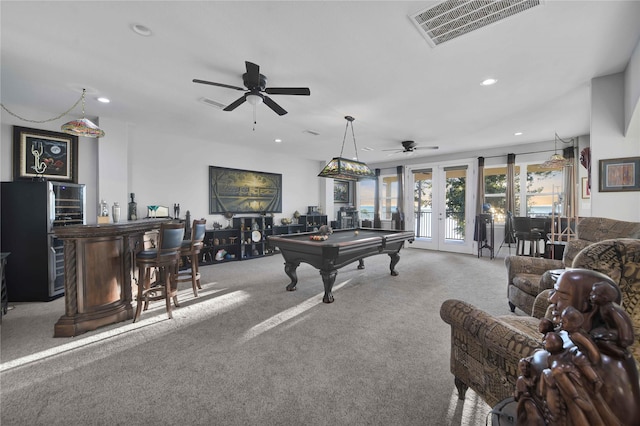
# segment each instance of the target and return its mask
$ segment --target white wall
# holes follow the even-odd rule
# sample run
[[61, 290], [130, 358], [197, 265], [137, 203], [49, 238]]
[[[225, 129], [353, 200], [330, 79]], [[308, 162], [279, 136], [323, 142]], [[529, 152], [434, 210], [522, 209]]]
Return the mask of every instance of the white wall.
[[[625, 134], [627, 134], [631, 131], [629, 127], [633, 126], [640, 127], [640, 52], [640, 39], [639, 39], [625, 71], [625, 80], [624, 115], [625, 123], [624, 121]], [[632, 118], [636, 118], [634, 124]], [[636, 127], [636, 133], [638, 129]]]
[[[599, 192], [599, 160], [608, 159], [640, 156], [640, 138], [637, 132], [631, 132], [625, 137], [625, 116], [624, 112], [625, 86], [625, 77], [624, 73], [620, 73], [592, 79], [591, 88], [591, 129], [590, 134], [592, 158], [591, 166], [592, 170], [591, 216], [602, 217], [631, 221], [640, 221], [640, 191], [628, 192]], [[639, 76], [633, 78], [637, 80]]]
[[[283, 174], [283, 213], [275, 214], [276, 220], [283, 217], [292, 217], [294, 210], [307, 213], [307, 206], [322, 206], [326, 212], [327, 201], [320, 197], [321, 186], [333, 181], [316, 177], [323, 166], [316, 161], [304, 160], [266, 151], [248, 151], [207, 140], [197, 140], [188, 137], [162, 134], [102, 116], [99, 125], [106, 132], [106, 136], [100, 139], [80, 138], [78, 183], [87, 184], [87, 223], [95, 223], [98, 203], [102, 198], [111, 205], [116, 201], [120, 203], [125, 218], [130, 191], [135, 193], [140, 218], [146, 216], [146, 205], [155, 204], [168, 206], [173, 215], [173, 203], [180, 203], [182, 218], [189, 209], [192, 218], [207, 218], [209, 225], [215, 221], [226, 225], [226, 220], [220, 215], [208, 215], [208, 165]], [[0, 180], [12, 181], [12, 132], [15, 125], [59, 132], [64, 120], [40, 124], [25, 122], [11, 116], [3, 111], [0, 132]], [[25, 118], [51, 117], [52, 113], [31, 110], [19, 112]], [[326, 191], [326, 196], [334, 196], [332, 191]]]
[[152, 204], [168, 206], [173, 215], [173, 204], [180, 204], [182, 218], [190, 210], [191, 219], [205, 217], [210, 225], [215, 221], [226, 225], [226, 219], [221, 215], [209, 215], [209, 166], [215, 166], [282, 174], [283, 196], [282, 214], [276, 213], [274, 218], [291, 217], [295, 210], [305, 214], [309, 205], [319, 206], [319, 187], [316, 183], [319, 166], [316, 161], [303, 160], [266, 151], [248, 151], [238, 147], [232, 147], [211, 141], [194, 139], [188, 137], [163, 134], [132, 126], [128, 130], [129, 139], [128, 182], [119, 195], [120, 202], [128, 202], [128, 193], [135, 192], [138, 205], [138, 214], [143, 217], [146, 213], [146, 206]]

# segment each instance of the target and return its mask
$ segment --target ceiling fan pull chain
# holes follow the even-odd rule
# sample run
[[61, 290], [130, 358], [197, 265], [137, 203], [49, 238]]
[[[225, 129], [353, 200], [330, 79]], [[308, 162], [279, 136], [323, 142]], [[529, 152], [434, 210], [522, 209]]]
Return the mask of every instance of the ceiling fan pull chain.
[[257, 122], [256, 115], [256, 105], [253, 105], [253, 116], [254, 120], [253, 131], [255, 131], [256, 126]]

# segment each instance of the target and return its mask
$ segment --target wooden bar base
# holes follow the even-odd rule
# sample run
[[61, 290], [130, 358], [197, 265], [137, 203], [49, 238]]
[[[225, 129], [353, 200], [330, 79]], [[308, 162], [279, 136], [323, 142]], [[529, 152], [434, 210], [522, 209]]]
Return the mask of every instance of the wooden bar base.
[[161, 223], [171, 219], [153, 219], [111, 224], [84, 225], [55, 228], [56, 237], [64, 240], [65, 296], [65, 313], [54, 326], [54, 337], [72, 337], [105, 325], [133, 319], [132, 296], [132, 284], [136, 276], [134, 260], [135, 253], [144, 248], [144, 237], [146, 233], [159, 229]]

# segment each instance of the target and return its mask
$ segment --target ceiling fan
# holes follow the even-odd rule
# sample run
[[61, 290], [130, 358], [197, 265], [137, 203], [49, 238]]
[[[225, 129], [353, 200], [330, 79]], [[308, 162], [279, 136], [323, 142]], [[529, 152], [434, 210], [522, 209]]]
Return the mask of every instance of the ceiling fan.
[[415, 141], [407, 140], [407, 141], [401, 141], [402, 147], [401, 149], [394, 149], [382, 150], [385, 151], [393, 151], [391, 155], [399, 153], [404, 153], [408, 155], [413, 155], [417, 149], [424, 150], [435, 150], [440, 148], [437, 146], [429, 146], [419, 147]]
[[266, 87], [267, 78], [260, 71], [259, 65], [246, 61], [245, 60], [246, 70], [242, 77], [245, 88], [219, 83], [196, 79], [192, 79], [194, 83], [206, 84], [216, 86], [247, 92], [222, 110], [231, 112], [246, 101], [255, 106], [263, 102], [270, 108], [279, 115], [288, 114], [285, 110], [268, 96], [265, 94], [276, 95], [295, 95], [310, 96], [310, 89], [302, 87], [279, 87], [281, 88]]

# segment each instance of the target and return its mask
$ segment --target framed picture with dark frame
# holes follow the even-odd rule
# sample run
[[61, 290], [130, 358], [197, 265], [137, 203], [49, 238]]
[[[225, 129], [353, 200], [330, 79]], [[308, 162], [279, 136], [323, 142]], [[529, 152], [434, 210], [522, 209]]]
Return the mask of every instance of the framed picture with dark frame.
[[209, 214], [239, 213], [282, 213], [282, 174], [226, 168], [213, 166], [209, 166]]
[[599, 161], [599, 192], [606, 192], [640, 191], [640, 157], [628, 157], [626, 158], [607, 159]]
[[341, 181], [335, 180], [334, 183], [334, 202], [339, 203], [350, 203], [350, 186], [349, 182], [345, 181]]
[[78, 157], [78, 137], [64, 133], [14, 126], [13, 131], [13, 180], [22, 180], [45, 179], [66, 182], [77, 183]]

